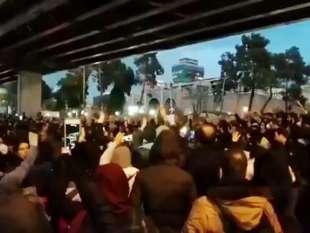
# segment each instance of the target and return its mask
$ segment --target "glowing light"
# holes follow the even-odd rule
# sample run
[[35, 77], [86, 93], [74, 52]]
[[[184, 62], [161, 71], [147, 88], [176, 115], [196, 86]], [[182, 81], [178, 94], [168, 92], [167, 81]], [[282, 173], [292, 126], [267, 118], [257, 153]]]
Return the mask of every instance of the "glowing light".
[[249, 109], [248, 108], [247, 106], [244, 106], [242, 109], [243, 112], [246, 113], [247, 113]]
[[87, 111], [83, 110], [81, 111], [81, 115], [82, 115], [86, 117], [89, 115]]
[[152, 116], [156, 116], [156, 111], [153, 109], [152, 108], [149, 112], [149, 115]]
[[120, 112], [118, 111], [116, 111], [115, 114], [116, 116], [120, 116]]
[[128, 106], [128, 115], [133, 116], [139, 112], [139, 107], [135, 105], [131, 106]]
[[68, 116], [71, 117], [72, 117], [72, 112], [68, 112]]
[[140, 115], [141, 114], [145, 113], [144, 108], [142, 106], [139, 110]]
[[180, 130], [180, 135], [181, 137], [185, 137], [188, 131], [188, 128], [185, 126], [183, 126]]

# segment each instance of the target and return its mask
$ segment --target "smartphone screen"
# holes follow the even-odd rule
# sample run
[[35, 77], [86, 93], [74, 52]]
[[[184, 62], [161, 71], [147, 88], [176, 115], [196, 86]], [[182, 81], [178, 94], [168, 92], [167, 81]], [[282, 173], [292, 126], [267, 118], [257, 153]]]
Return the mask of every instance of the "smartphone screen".
[[132, 134], [124, 136], [124, 140], [128, 142], [130, 142], [134, 139], [133, 138]]
[[78, 141], [80, 133], [81, 128], [79, 119], [65, 119], [64, 130], [64, 147], [70, 149], [70, 150], [73, 149]]

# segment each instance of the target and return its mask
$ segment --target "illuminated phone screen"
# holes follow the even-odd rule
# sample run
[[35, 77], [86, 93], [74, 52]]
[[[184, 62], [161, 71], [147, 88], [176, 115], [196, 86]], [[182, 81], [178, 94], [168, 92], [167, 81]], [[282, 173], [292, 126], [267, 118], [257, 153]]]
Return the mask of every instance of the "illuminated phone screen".
[[65, 142], [64, 140], [64, 145], [66, 148], [73, 149], [78, 141], [80, 133], [80, 120], [78, 119], [65, 119], [64, 130], [64, 136]]

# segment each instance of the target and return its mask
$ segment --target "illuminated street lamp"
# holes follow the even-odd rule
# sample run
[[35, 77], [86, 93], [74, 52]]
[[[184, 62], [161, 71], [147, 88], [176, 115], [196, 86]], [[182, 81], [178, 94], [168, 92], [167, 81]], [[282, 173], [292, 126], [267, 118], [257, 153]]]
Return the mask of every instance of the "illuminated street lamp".
[[130, 105], [132, 106], [128, 106], [128, 114], [129, 116], [133, 116], [137, 114], [139, 111], [139, 107], [135, 105]]
[[155, 115], [156, 117], [156, 110], [152, 109], [149, 110], [149, 115], [154, 117]]
[[242, 109], [243, 112], [246, 113], [250, 110], [249, 109], [247, 106], [244, 106]]

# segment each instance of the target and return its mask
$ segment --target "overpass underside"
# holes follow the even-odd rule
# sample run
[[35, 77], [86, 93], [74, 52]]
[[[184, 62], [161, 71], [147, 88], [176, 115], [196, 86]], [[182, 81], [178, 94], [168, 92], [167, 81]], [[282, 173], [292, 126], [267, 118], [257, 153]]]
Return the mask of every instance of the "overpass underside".
[[0, 0], [0, 83], [16, 79], [18, 72], [25, 70], [43, 74], [59, 70], [73, 68], [81, 65], [104, 61], [156, 50], [168, 49], [197, 42], [209, 40], [264, 27], [306, 19], [310, 16], [310, 1], [301, 0], [150, 0], [22, 0]]

